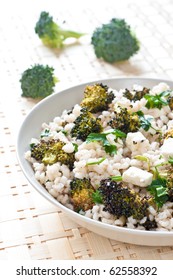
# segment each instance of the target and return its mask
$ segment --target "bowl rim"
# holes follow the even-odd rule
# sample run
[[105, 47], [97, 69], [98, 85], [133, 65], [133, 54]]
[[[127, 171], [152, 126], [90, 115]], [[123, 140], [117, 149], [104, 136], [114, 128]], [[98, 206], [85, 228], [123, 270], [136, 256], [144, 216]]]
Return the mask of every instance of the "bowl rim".
[[[133, 229], [125, 227], [121, 227], [116, 225], [112, 225], [101, 222], [82, 215], [68, 208], [62, 204], [52, 196], [49, 193], [42, 185], [42, 184], [37, 181], [34, 176], [34, 170], [32, 178], [30, 177], [22, 161], [28, 161], [24, 158], [22, 159], [19, 152], [20, 148], [20, 141], [23, 130], [27, 124], [29, 116], [30, 117], [49, 100], [54, 99], [58, 94], [62, 94], [67, 91], [73, 90], [77, 87], [84, 87], [90, 84], [102, 82], [102, 83], [110, 81], [115, 81], [119, 80], [120, 81], [127, 80], [131, 81], [134, 80], [149, 81], [158, 83], [161, 82], [169, 84], [169, 83], [173, 83], [170, 79], [152, 78], [133, 76], [131, 77], [117, 77], [102, 79], [93, 80], [88, 82], [85, 82], [68, 87], [57, 92], [47, 97], [35, 104], [28, 114], [25, 117], [19, 129], [17, 137], [16, 146], [16, 153], [19, 164], [22, 171], [25, 176], [29, 182], [34, 188], [39, 193], [46, 199], [60, 209], [70, 217], [72, 216], [76, 221], [81, 220], [87, 224], [88, 223], [103, 229], [109, 230], [121, 233], [125, 233], [133, 235], [152, 237], [162, 237], [164, 238], [169, 236], [173, 236], [173, 231], [149, 231], [137, 229]], [[134, 244], [134, 242], [128, 242]], [[79, 224], [81, 223], [76, 222]], [[173, 241], [172, 244], [173, 246]]]

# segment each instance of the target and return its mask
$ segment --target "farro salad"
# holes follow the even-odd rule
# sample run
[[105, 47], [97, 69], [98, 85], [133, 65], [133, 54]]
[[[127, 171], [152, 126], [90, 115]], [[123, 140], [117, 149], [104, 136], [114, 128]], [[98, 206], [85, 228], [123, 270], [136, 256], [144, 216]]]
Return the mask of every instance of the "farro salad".
[[173, 225], [173, 98], [173, 92], [166, 83], [160, 83], [151, 88], [135, 85], [131, 88], [126, 88], [119, 90], [113, 89], [102, 83], [95, 84], [86, 86], [83, 90], [83, 98], [79, 104], [75, 104], [70, 110], [64, 110], [60, 116], [56, 116], [51, 122], [42, 124], [39, 139], [31, 138], [30, 149], [26, 152], [25, 157], [31, 164], [37, 179], [57, 201], [79, 214], [101, 222], [113, 225], [135, 229], [159, 231], [173, 231]]

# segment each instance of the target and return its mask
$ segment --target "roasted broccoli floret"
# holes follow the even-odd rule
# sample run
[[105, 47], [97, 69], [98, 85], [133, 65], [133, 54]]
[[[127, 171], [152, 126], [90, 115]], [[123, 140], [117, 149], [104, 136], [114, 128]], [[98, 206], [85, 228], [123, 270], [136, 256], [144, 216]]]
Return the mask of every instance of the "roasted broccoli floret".
[[173, 165], [171, 164], [172, 165], [168, 165], [164, 171], [165, 175], [166, 183], [167, 190], [168, 200], [169, 201], [173, 202]]
[[85, 141], [87, 137], [90, 133], [97, 132], [101, 132], [102, 130], [102, 126], [99, 118], [93, 116], [93, 114], [86, 109], [88, 108], [82, 108], [81, 113], [76, 119], [74, 122], [75, 125], [74, 126], [71, 131], [71, 136], [81, 140]]
[[46, 66], [39, 64], [35, 64], [37, 65], [32, 66], [23, 72], [20, 80], [21, 84], [22, 94], [23, 97], [40, 98], [44, 98], [49, 95], [52, 94], [56, 83], [58, 80], [54, 75], [54, 70], [53, 68], [48, 66], [47, 64]]
[[173, 110], [173, 96], [169, 96], [168, 99], [168, 104], [171, 110]]
[[125, 91], [123, 93], [124, 97], [125, 97], [131, 101], [135, 101], [134, 102], [138, 100], [141, 100], [145, 95], [149, 93], [150, 89], [149, 89], [145, 87], [141, 90], [135, 90], [131, 91], [127, 89], [125, 89]]
[[85, 88], [84, 93], [84, 98], [81, 103], [80, 105], [83, 107], [87, 107], [90, 112], [95, 113], [100, 112], [104, 110], [107, 110], [109, 105], [112, 101], [114, 99], [114, 95], [112, 91], [109, 91], [109, 89], [107, 85], [103, 85], [102, 83], [100, 83], [93, 85], [89, 85]]
[[90, 180], [86, 178], [81, 179], [77, 178], [74, 178], [70, 183], [70, 195], [71, 201], [74, 207], [74, 210], [77, 212], [81, 210], [86, 211], [92, 208], [94, 204], [93, 197], [94, 192], [95, 194], [95, 190], [91, 184]]
[[157, 227], [157, 222], [155, 220], [151, 221], [149, 219], [148, 217], [147, 219], [143, 224], [139, 224], [142, 225], [145, 229], [146, 230], [150, 231], [151, 230], [155, 230]]
[[114, 113], [115, 116], [108, 122], [108, 126], [109, 124], [112, 128], [121, 130], [122, 132], [126, 133], [130, 132], [134, 132], [138, 131], [138, 130], [140, 126], [140, 122], [139, 117], [137, 114], [130, 113], [127, 109], [128, 108], [118, 107], [116, 111]]
[[95, 53], [97, 57], [97, 58], [101, 58], [106, 61], [110, 63], [113, 63], [119, 61], [127, 60], [139, 50], [140, 46], [139, 42], [135, 35], [132, 31], [130, 26], [126, 23], [124, 19], [113, 18], [109, 23], [105, 24], [104, 24], [100, 27], [95, 29], [92, 36], [91, 40], [91, 44], [93, 45]]
[[77, 39], [84, 35], [83, 33], [79, 33], [74, 31], [69, 30], [65, 30], [63, 29], [55, 22], [54, 21], [52, 16], [50, 16], [48, 12], [42, 11], [44, 12], [41, 12], [38, 22], [36, 24], [35, 29], [35, 33], [38, 34], [39, 38], [42, 40], [43, 44], [51, 48], [55, 48], [59, 49], [63, 47], [64, 45], [64, 41], [68, 38], [75, 38]]
[[165, 138], [163, 139], [173, 138], [173, 128], [170, 129], [165, 133], [163, 137]]
[[146, 216], [147, 216], [147, 210], [149, 206], [149, 199], [145, 197], [141, 198], [138, 194], [126, 187], [121, 183], [116, 183], [118, 182], [111, 180], [113, 179], [103, 179], [100, 183], [98, 190], [101, 193], [102, 197], [104, 206], [105, 204], [104, 210], [109, 212], [109, 213], [114, 215], [118, 218], [122, 216], [124, 216], [127, 218], [131, 216], [136, 219], [141, 219]]
[[37, 144], [32, 144], [31, 147], [31, 157], [35, 158], [38, 161], [42, 162], [46, 165], [49, 165], [59, 162], [68, 166], [70, 170], [72, 170], [75, 159], [74, 152], [72, 153], [68, 153], [64, 152], [63, 147], [66, 144], [58, 140], [50, 140], [48, 141], [42, 140]]

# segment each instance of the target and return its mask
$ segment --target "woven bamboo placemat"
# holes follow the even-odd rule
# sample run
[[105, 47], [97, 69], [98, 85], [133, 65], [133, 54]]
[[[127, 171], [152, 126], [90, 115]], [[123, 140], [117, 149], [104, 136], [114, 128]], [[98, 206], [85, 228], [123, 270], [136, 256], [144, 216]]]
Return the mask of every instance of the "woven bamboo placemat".
[[[35, 105], [36, 101], [22, 98], [19, 80], [22, 72], [35, 63], [47, 64], [55, 68], [55, 74], [60, 80], [56, 87], [56, 91], [81, 83], [97, 79], [125, 76], [138, 76], [168, 78], [173, 78], [173, 31], [172, 27], [173, 21], [173, 1], [134, 1], [114, 1], [110, 0], [103, 4], [99, 4], [100, 1], [89, 1], [85, 4], [81, 1], [56, 1], [43, 1], [6, 1], [6, 6], [0, 8], [0, 80], [0, 176], [1, 180], [0, 193], [0, 259], [19, 259], [34, 260], [57, 259], [62, 260], [69, 259], [104, 259], [131, 260], [160, 259], [164, 260], [173, 259], [173, 247], [148, 247], [126, 244], [102, 237], [78, 225], [72, 221], [62, 212], [39, 195], [27, 181], [21, 170], [16, 157], [16, 139], [19, 128], [25, 117]], [[90, 41], [90, 35], [95, 28], [101, 24], [109, 21], [113, 17], [125, 18], [135, 31], [141, 42], [140, 52], [128, 61], [112, 65], [96, 59]], [[72, 44], [59, 53], [44, 47], [34, 32], [34, 27], [39, 15], [42, 10], [49, 11], [52, 16], [62, 22], [66, 19], [66, 26], [90, 34], [81, 39], [80, 44]]]

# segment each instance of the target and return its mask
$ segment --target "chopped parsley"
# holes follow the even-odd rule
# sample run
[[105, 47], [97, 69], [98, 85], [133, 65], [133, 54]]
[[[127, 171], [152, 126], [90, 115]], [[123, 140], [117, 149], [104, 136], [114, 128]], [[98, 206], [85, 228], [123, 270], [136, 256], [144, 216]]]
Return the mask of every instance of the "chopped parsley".
[[152, 121], [153, 117], [148, 117], [144, 116], [143, 112], [142, 111], [138, 111], [137, 114], [139, 118], [140, 122], [140, 126], [146, 131], [148, 131], [151, 127], [151, 119]]
[[50, 133], [50, 130], [49, 129], [45, 129], [41, 134], [40, 136], [41, 138], [46, 137], [48, 137]]
[[72, 143], [74, 147], [74, 151], [77, 152], [78, 150], [78, 145], [76, 143]]
[[90, 133], [87, 138], [86, 141], [86, 143], [95, 142], [101, 142], [107, 154], [108, 152], [111, 155], [113, 155], [117, 153], [117, 146], [114, 144], [112, 144], [108, 141], [106, 136], [109, 134], [114, 134], [112, 135], [116, 136], [116, 140], [118, 138], [125, 138], [126, 136], [127, 135], [123, 132], [117, 129], [111, 131], [103, 133]]
[[162, 207], [164, 203], [168, 200], [168, 194], [167, 183], [166, 179], [160, 177], [160, 178], [157, 179], [152, 181], [151, 185], [148, 186], [147, 189], [150, 193], [150, 194], [154, 196], [154, 198], [155, 202], [158, 207], [158, 208]]
[[98, 203], [99, 204], [103, 203], [102, 197], [100, 192], [98, 191], [100, 190], [96, 190], [92, 195], [93, 201], [94, 203]]
[[140, 155], [136, 155], [134, 158], [134, 159], [138, 159], [136, 160], [147, 162], [148, 166], [148, 172], [150, 169], [150, 159], [148, 157]]
[[147, 100], [147, 102], [145, 106], [149, 109], [154, 108], [156, 108], [160, 109], [164, 106], [168, 105], [168, 100], [165, 100], [167, 99], [165, 98], [170, 96], [170, 91], [168, 90], [169, 91], [164, 91], [160, 93], [155, 95], [147, 94], [143, 97]]
[[97, 161], [90, 162], [86, 163], [87, 166], [92, 165], [98, 165], [102, 163], [106, 158], [104, 157], [102, 158]]
[[122, 176], [118, 175], [120, 176], [111, 176], [110, 178], [114, 181], [118, 182], [122, 181]]

